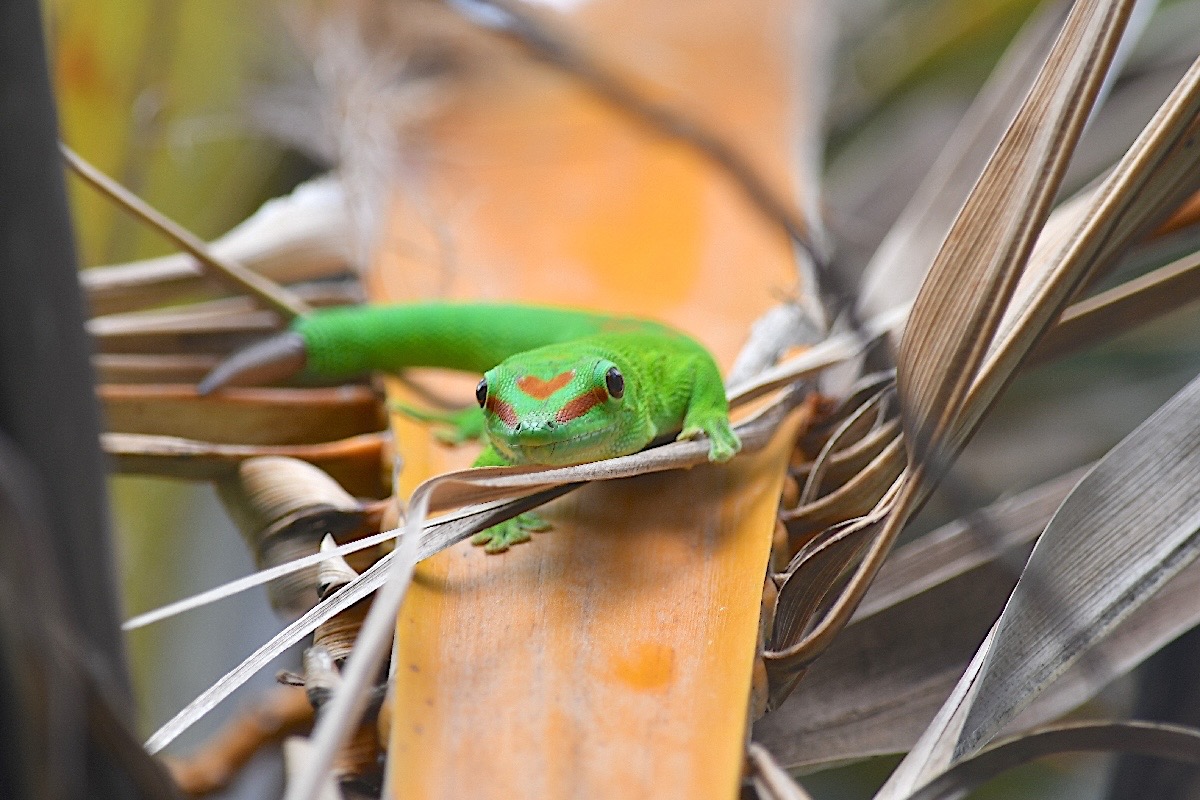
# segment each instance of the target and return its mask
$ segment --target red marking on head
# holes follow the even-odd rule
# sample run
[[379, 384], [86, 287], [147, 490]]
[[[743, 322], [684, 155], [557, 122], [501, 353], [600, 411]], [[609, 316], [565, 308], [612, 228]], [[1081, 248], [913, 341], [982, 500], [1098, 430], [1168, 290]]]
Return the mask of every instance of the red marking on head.
[[606, 401], [609, 395], [603, 388], [598, 387], [576, 397], [563, 406], [556, 415], [556, 422], [565, 423], [578, 418], [582, 416], [594, 407]]
[[515, 427], [518, 422], [518, 416], [513, 407], [508, 403], [493, 396], [489, 395], [487, 398], [485, 408], [510, 427]]
[[517, 380], [517, 388], [527, 395], [538, 400], [544, 400], [551, 396], [554, 392], [563, 387], [573, 379], [575, 375], [574, 369], [559, 374], [549, 380], [544, 380], [532, 375], [525, 375]]

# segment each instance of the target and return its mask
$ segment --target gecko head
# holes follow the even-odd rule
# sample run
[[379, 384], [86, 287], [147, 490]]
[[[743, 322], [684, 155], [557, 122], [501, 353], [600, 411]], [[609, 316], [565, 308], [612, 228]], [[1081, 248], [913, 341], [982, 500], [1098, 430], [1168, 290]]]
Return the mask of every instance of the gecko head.
[[628, 385], [625, 371], [614, 361], [597, 355], [550, 355], [544, 352], [532, 351], [514, 356], [486, 373], [477, 388], [477, 399], [484, 411], [487, 436], [494, 447], [513, 463], [558, 466], [573, 465], [634, 452], [649, 442], [649, 433], [643, 441], [629, 434], [639, 429], [636, 403], [631, 399], [637, 388]]

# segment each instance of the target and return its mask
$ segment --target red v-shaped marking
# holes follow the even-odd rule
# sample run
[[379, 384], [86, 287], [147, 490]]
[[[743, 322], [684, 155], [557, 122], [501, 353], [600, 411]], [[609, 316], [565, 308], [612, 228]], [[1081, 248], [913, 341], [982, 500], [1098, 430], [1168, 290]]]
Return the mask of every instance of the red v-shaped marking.
[[559, 374], [549, 380], [544, 380], [532, 375], [523, 375], [517, 382], [517, 388], [527, 395], [538, 400], [545, 400], [572, 380], [575, 375], [574, 369]]

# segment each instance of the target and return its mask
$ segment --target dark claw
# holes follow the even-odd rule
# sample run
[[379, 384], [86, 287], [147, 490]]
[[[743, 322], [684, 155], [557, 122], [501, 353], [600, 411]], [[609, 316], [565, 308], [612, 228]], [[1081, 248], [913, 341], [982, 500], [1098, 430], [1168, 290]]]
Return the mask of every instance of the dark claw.
[[305, 340], [298, 332], [287, 331], [238, 351], [214, 368], [197, 386], [198, 393], [203, 396], [226, 386], [266, 385], [279, 382], [296, 374], [304, 368], [307, 358]]

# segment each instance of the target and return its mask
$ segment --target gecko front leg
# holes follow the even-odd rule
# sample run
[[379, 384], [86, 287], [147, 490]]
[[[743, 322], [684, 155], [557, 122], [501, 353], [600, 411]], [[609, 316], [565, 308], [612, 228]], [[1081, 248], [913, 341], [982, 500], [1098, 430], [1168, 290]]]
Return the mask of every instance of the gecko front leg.
[[684, 418], [679, 440], [691, 440], [703, 435], [709, 439], [709, 460], [717, 463], [728, 461], [741, 449], [741, 441], [731, 427], [724, 387], [714, 367], [710, 372], [703, 373], [696, 381]]
[[[536, 512], [525, 512], [490, 527], [472, 536], [471, 543], [477, 546], [483, 546], [485, 551], [490, 554], [502, 553], [514, 545], [530, 541], [533, 532], [543, 532], [549, 530], [552, 526]], [[509, 466], [508, 462], [489, 444], [475, 461], [473, 467], [500, 466]]]
[[482, 410], [475, 407], [452, 411], [437, 411], [424, 409], [407, 403], [394, 402], [389, 405], [389, 409], [402, 414], [419, 422], [431, 423], [433, 435], [439, 442], [451, 446], [456, 446], [469, 442], [481, 440], [485, 435], [485, 428]]

